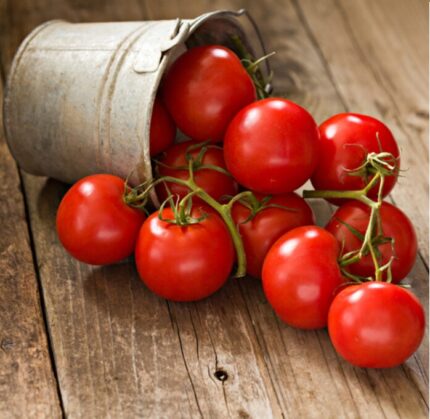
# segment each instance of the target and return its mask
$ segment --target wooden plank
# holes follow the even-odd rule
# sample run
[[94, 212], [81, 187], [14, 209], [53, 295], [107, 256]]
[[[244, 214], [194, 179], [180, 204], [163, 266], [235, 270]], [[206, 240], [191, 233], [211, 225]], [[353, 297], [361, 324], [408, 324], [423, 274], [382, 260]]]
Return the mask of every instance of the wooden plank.
[[[53, 418], [61, 416], [61, 408], [49, 353], [46, 328], [44, 323], [36, 274], [32, 255], [18, 170], [7, 148], [3, 135], [0, 134], [0, 259], [0, 414], [1, 418], [24, 417]], [[0, 84], [0, 104], [3, 98], [1, 82]], [[0, 118], [0, 132], [3, 131]]]

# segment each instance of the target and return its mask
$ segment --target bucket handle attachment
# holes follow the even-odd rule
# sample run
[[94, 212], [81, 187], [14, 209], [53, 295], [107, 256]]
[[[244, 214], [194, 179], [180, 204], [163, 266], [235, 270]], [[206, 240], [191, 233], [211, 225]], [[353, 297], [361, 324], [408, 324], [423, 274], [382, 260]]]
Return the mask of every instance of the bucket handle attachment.
[[144, 73], [155, 72], [159, 67], [163, 53], [169, 50], [175, 46], [185, 41], [189, 34], [190, 30], [190, 24], [187, 22], [183, 22], [180, 18], [176, 19], [174, 28], [170, 39], [162, 41], [160, 45], [150, 45], [141, 47], [135, 59], [133, 68], [136, 73]]
[[187, 22], [183, 22], [179, 17], [176, 21], [176, 25], [173, 33], [172, 38], [162, 43], [161, 48], [161, 52], [165, 52], [176, 46], [181, 43], [185, 42], [188, 37], [190, 31], [191, 25]]

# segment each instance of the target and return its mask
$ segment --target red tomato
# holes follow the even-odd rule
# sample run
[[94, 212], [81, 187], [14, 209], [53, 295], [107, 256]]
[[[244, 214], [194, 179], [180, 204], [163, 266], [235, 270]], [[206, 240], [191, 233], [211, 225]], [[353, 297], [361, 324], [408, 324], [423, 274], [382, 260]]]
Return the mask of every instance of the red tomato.
[[248, 106], [239, 112], [230, 124], [226, 133], [224, 141], [224, 155], [227, 167], [239, 183], [252, 190], [265, 194], [280, 194], [290, 192], [299, 187], [309, 179], [317, 165], [318, 128], [312, 117], [306, 110], [292, 102], [284, 99], [272, 98], [258, 101]]
[[154, 103], [150, 131], [150, 152], [151, 158], [165, 150], [173, 144], [176, 133], [176, 127], [171, 117], [160, 100], [156, 98]]
[[304, 226], [293, 229], [281, 236], [270, 249], [264, 261], [262, 276], [264, 291], [269, 302], [277, 314], [283, 321], [292, 326], [304, 329], [318, 329], [326, 326], [329, 307], [335, 295], [344, 282], [337, 261], [339, 247], [335, 238], [325, 230], [316, 226]]
[[133, 252], [137, 236], [145, 217], [142, 211], [127, 206], [123, 200], [124, 180], [116, 176], [103, 174], [98, 174], [83, 178], [72, 186], [64, 196], [58, 209], [56, 221], [57, 232], [60, 240], [67, 251], [75, 258], [88, 264], [99, 265], [112, 264], [130, 256]]
[[[235, 195], [238, 191], [238, 186], [233, 177], [227, 175], [211, 169], [199, 169], [194, 172], [194, 179], [197, 185], [206, 191], [210, 196], [219, 201], [223, 195]], [[188, 166], [188, 162], [186, 158], [187, 149], [194, 144], [188, 140], [187, 142], [175, 145], [168, 149], [165, 154], [160, 160], [161, 164], [157, 165], [159, 176], [170, 176], [181, 179], [187, 180], [189, 176], [188, 168], [184, 169], [175, 169], [175, 167]], [[222, 149], [212, 145], [207, 150], [202, 160], [202, 164], [217, 166], [226, 170]], [[190, 190], [182, 185], [166, 182], [171, 193], [175, 196], [184, 197]], [[167, 192], [164, 184], [159, 184], [157, 188], [157, 194], [161, 201], [167, 199]], [[195, 160], [198, 155], [201, 147], [189, 153]], [[196, 197], [192, 200], [198, 200]]]
[[[368, 173], [368, 179], [364, 176], [351, 176], [347, 170], [354, 170], [363, 164], [368, 153], [384, 151], [392, 153], [394, 157], [399, 158], [399, 150], [392, 134], [388, 127], [378, 120], [369, 116], [351, 113], [344, 113], [333, 116], [320, 125], [320, 153], [317, 167], [311, 179], [313, 186], [318, 190], [356, 190], [364, 188], [373, 175]], [[385, 177], [383, 195], [385, 196], [392, 190], [398, 175]], [[369, 197], [377, 198], [378, 184], [369, 192]], [[330, 201], [339, 205], [343, 200], [335, 199]], [[397, 160], [398, 168], [401, 162]]]
[[[277, 204], [291, 209], [292, 210], [268, 207], [263, 209], [251, 220], [244, 223], [248, 218], [251, 213], [250, 209], [239, 203], [235, 203], [232, 209], [232, 216], [239, 229], [241, 235], [245, 250], [247, 262], [247, 273], [255, 277], [261, 277], [261, 272], [265, 256], [276, 240], [288, 231], [296, 227], [314, 224], [314, 216], [312, 210], [304, 199], [294, 193], [275, 196], [270, 199], [267, 204]], [[256, 194], [257, 198], [261, 200], [263, 196]]]
[[381, 282], [369, 282], [358, 285], [351, 286], [341, 291], [335, 298], [329, 311], [328, 328], [331, 340], [337, 352], [353, 365], [369, 368], [385, 368], [394, 367], [402, 363], [415, 352], [423, 338], [425, 325], [425, 316], [424, 311], [418, 299], [408, 290], [392, 284]]
[[256, 99], [255, 87], [252, 80], [236, 55], [230, 50], [222, 46], [211, 45], [193, 48], [186, 52], [175, 61], [169, 70], [162, 87], [164, 102], [180, 130], [193, 139], [202, 141], [210, 140], [214, 142], [221, 141], [228, 124], [239, 110]]
[[[417, 253], [417, 239], [413, 225], [405, 214], [398, 208], [386, 202], [383, 202], [380, 211], [383, 233], [385, 237], [390, 237], [394, 239], [394, 252], [395, 258], [392, 264], [392, 282], [397, 283], [404, 278], [411, 270], [414, 264]], [[359, 249], [363, 242], [346, 227], [342, 222], [347, 224], [360, 233], [364, 235], [369, 221], [370, 209], [367, 205], [357, 201], [349, 201], [338, 208], [325, 228], [334, 235], [343, 248], [343, 252], [346, 253]], [[367, 277], [374, 277], [374, 265], [370, 254], [365, 256], [358, 262], [347, 267], [348, 271], [356, 275]], [[378, 246], [379, 251], [381, 256], [380, 261], [381, 266], [386, 264], [393, 255], [393, 252], [391, 243], [386, 243]]]
[[[167, 299], [177, 301], [193, 301], [207, 297], [219, 289], [226, 281], [231, 271], [234, 259], [234, 250], [231, 238], [225, 225], [220, 217], [212, 213], [202, 222], [184, 227], [162, 221], [158, 218], [158, 211], [147, 218], [140, 231], [135, 252], [135, 258], [138, 271], [143, 282], [156, 294]], [[162, 217], [168, 219], [174, 219], [173, 213], [170, 208], [165, 208], [162, 213]], [[200, 209], [193, 209], [193, 216], [200, 216], [202, 212]]]

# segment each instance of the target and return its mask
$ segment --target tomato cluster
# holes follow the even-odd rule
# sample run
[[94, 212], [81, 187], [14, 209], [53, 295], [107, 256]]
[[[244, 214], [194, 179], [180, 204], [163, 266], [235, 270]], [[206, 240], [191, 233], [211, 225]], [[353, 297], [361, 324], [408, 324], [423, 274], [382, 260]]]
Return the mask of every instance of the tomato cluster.
[[[417, 254], [417, 239], [411, 222], [401, 210], [383, 200], [395, 185], [400, 168], [399, 150], [391, 132], [381, 121], [365, 115], [346, 113], [333, 116], [318, 126], [309, 112], [290, 100], [268, 96], [262, 73], [253, 62], [222, 46], [210, 45], [190, 49], [172, 64], [163, 81], [153, 109], [150, 136], [151, 155], [154, 159], [154, 179], [132, 188], [116, 176], [105, 174], [92, 175], [77, 182], [64, 196], [57, 213], [57, 231], [63, 246], [74, 258], [89, 264], [102, 265], [114, 263], [133, 254], [139, 275], [148, 288], [160, 296], [175, 301], [193, 301], [208, 297], [226, 283], [236, 263], [236, 277], [248, 275], [261, 278], [265, 295], [278, 316], [290, 326], [305, 329], [328, 328], [331, 340], [338, 353], [354, 365], [365, 367], [390, 367], [400, 364], [416, 350], [423, 337], [425, 318], [422, 306], [412, 293], [398, 284], [411, 270]], [[293, 192], [310, 179], [316, 190], [303, 192], [306, 198], [325, 198], [339, 207], [324, 228], [314, 225], [314, 214], [305, 199]], [[153, 187], [163, 205], [147, 217], [143, 210]], [[189, 139], [175, 143], [177, 128]]]

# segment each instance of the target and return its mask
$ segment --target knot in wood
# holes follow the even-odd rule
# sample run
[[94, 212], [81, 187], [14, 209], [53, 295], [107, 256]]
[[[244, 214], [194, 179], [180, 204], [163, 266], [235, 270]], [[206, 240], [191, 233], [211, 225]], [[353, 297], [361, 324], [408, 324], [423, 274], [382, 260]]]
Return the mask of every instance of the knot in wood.
[[228, 375], [226, 371], [220, 369], [220, 370], [215, 371], [214, 375], [219, 381], [223, 382], [227, 380], [228, 379]]

